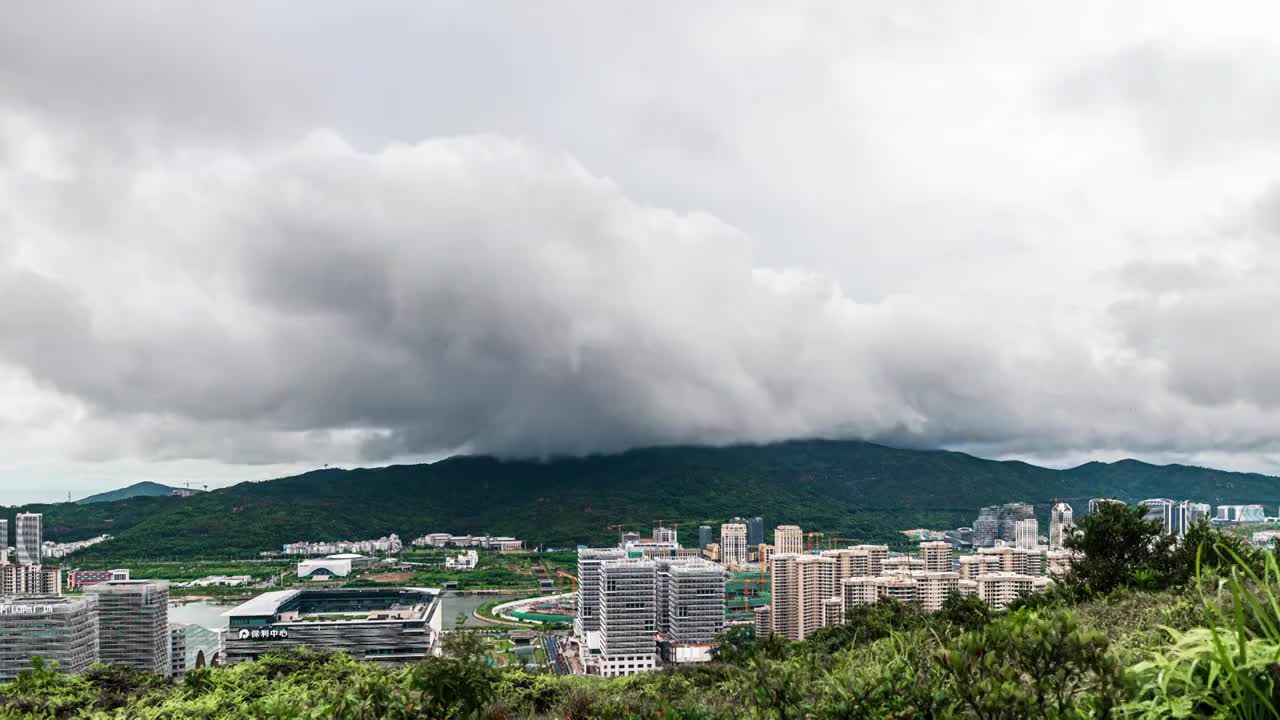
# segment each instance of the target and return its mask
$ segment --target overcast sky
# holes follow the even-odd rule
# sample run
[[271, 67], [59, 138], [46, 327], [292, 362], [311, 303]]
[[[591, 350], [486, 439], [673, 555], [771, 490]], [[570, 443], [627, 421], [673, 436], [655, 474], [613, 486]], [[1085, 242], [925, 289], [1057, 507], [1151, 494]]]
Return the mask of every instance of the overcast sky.
[[216, 486], [318, 467], [415, 461], [463, 451], [523, 456], [610, 451], [651, 444], [854, 437], [1062, 465], [1124, 457], [1280, 473], [1280, 83], [1275, 3], [885, 3], [643, 2], [228, 3], [27, 3], [8, 8], [0, 25], [0, 505], [81, 495], [145, 479]]

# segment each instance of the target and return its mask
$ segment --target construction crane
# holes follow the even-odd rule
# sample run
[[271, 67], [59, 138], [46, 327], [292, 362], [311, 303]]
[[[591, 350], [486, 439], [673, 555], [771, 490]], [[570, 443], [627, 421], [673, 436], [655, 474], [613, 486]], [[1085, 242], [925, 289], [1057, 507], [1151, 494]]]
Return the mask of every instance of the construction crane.
[[821, 549], [820, 544], [821, 539], [826, 535], [822, 532], [805, 532], [802, 533], [805, 540], [805, 551], [810, 552]]
[[860, 542], [864, 541], [864, 538], [853, 538], [833, 537], [828, 540], [828, 545], [829, 549], [836, 549], [836, 545], [843, 542]]
[[612, 530], [616, 529], [619, 534], [619, 547], [621, 547], [623, 543], [623, 535], [624, 531], [633, 526], [632, 525], [626, 524], [619, 524], [615, 525], [610, 525], [606, 528]]

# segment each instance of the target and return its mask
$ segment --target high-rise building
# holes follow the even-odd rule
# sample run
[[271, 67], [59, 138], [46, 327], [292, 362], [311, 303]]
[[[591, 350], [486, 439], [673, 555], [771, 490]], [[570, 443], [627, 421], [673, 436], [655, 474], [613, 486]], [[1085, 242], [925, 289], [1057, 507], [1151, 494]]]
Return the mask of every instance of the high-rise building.
[[68, 598], [60, 597], [0, 597], [0, 685], [12, 682], [21, 671], [30, 669], [31, 658], [37, 656], [53, 663], [56, 671], [72, 674], [83, 673], [99, 659], [98, 622], [95, 597]]
[[993, 548], [982, 548], [978, 550], [982, 572], [994, 571], [1031, 575], [1040, 575], [1040, 553], [1034, 550], [1030, 550], [1008, 546], [1001, 546]]
[[1170, 534], [1180, 537], [1185, 536], [1189, 526], [1189, 503], [1185, 501], [1172, 503], [1169, 511], [1170, 519]]
[[169, 583], [164, 581], [138, 580], [117, 580], [93, 585], [86, 589], [87, 594], [97, 596], [99, 621], [99, 657], [100, 661], [164, 675], [170, 672], [168, 617]]
[[704, 549], [713, 542], [713, 529], [709, 526], [703, 525], [699, 527], [699, 549]]
[[764, 522], [762, 517], [756, 516], [746, 521], [747, 529], [747, 544], [750, 546], [757, 546], [764, 543]]
[[8, 563], [9, 559], [8, 553], [9, 549], [9, 542], [8, 519], [0, 519], [0, 565]]
[[653, 529], [653, 540], [658, 543], [669, 543], [673, 545], [678, 545], [677, 536], [677, 529], [674, 527], [658, 527]]
[[992, 547], [999, 534], [999, 520], [1000, 506], [988, 506], [980, 509], [979, 514], [973, 525], [973, 535], [972, 542], [974, 547]]
[[1087, 514], [1092, 515], [1097, 513], [1103, 505], [1109, 504], [1120, 505], [1128, 505], [1124, 501], [1114, 498], [1093, 498], [1088, 503]]
[[731, 569], [741, 568], [747, 561], [747, 542], [746, 525], [741, 523], [726, 523], [721, 525], [720, 534], [720, 551], [722, 564]]
[[1028, 575], [1010, 572], [999, 572], [979, 576], [976, 580], [977, 584], [978, 596], [982, 599], [991, 607], [997, 609], [1003, 609], [1015, 599], [1021, 595], [1033, 592], [1035, 578]]
[[663, 590], [657, 599], [663, 610], [659, 629], [673, 645], [713, 643], [724, 628], [725, 613], [725, 572], [722, 565], [703, 560], [695, 560], [690, 562], [658, 563]]
[[925, 571], [925, 564], [923, 560], [903, 555], [887, 558], [881, 562], [882, 569], [880, 575], [914, 575]]
[[771, 609], [773, 633], [791, 640], [804, 640], [822, 627], [824, 622], [823, 602], [837, 594], [834, 583], [836, 562], [833, 558], [811, 555], [778, 553], [771, 558]]
[[837, 595], [823, 601], [822, 605], [823, 609], [823, 627], [841, 624], [844, 618], [843, 609], [843, 598]]
[[606, 560], [620, 559], [626, 557], [626, 552], [617, 548], [579, 548], [577, 555], [577, 575], [578, 579], [577, 590], [577, 613], [575, 619], [575, 634], [587, 641], [588, 633], [599, 632], [599, 604], [600, 600], [599, 569], [600, 563]]
[[60, 568], [35, 565], [6, 564], [0, 566], [0, 596], [60, 596], [62, 592], [62, 576]]
[[771, 607], [767, 605], [755, 608], [752, 612], [753, 616], [753, 624], [754, 634], [756, 638], [763, 638], [771, 634]]
[[918, 602], [918, 583], [915, 577], [904, 575], [887, 575], [876, 578], [877, 595], [879, 599], [892, 599], [903, 603], [914, 604]]
[[1204, 520], [1210, 519], [1212, 515], [1212, 509], [1210, 504], [1187, 501], [1183, 501], [1186, 508], [1186, 520], [1188, 528]]
[[1064, 502], [1059, 502], [1052, 507], [1050, 514], [1049, 541], [1049, 549], [1054, 550], [1060, 549], [1064, 546], [1064, 542], [1073, 526], [1073, 511], [1070, 505]]
[[18, 513], [15, 518], [15, 534], [16, 562], [25, 565], [40, 565], [42, 558], [41, 554], [42, 546], [42, 513]]
[[1149, 522], [1158, 523], [1164, 536], [1175, 534], [1175, 526], [1173, 510], [1176, 506], [1175, 501], [1165, 498], [1155, 498], [1139, 501], [1138, 506], [1146, 510], [1144, 518]]
[[774, 546], [767, 544], [760, 544], [757, 549], [758, 555], [758, 561], [762, 570], [767, 570], [770, 566], [770, 559], [775, 554], [775, 550]]
[[884, 560], [888, 558], [888, 545], [872, 545], [864, 544], [854, 546], [850, 549], [861, 550], [866, 552], [868, 556], [868, 574], [872, 576], [881, 574]]
[[924, 571], [929, 572], [951, 572], [953, 568], [952, 556], [953, 550], [951, 544], [945, 541], [928, 541], [920, 543], [920, 558], [924, 564]]
[[870, 552], [863, 548], [844, 548], [840, 549], [822, 551], [821, 556], [834, 558], [836, 562], [836, 578], [837, 584], [845, 578], [870, 575]]
[[1070, 572], [1071, 566], [1074, 559], [1074, 554], [1068, 550], [1061, 549], [1057, 550], [1050, 550], [1045, 553], [1046, 574], [1051, 577], [1060, 576], [1064, 575]]
[[1034, 518], [1029, 518], [1016, 521], [1015, 526], [1015, 543], [1018, 548], [1029, 550], [1034, 550], [1038, 545], [1038, 521]]
[[1000, 509], [999, 538], [1008, 542], [1015, 542], [1017, 537], [1017, 522], [1024, 520], [1034, 519], [1034, 507], [1028, 503], [1020, 502], [1002, 504]]
[[601, 653], [598, 666], [601, 675], [611, 677], [653, 670], [657, 666], [656, 611], [656, 562], [645, 558], [626, 558], [602, 561], [599, 565], [600, 605], [599, 625]]
[[773, 545], [777, 554], [802, 554], [804, 550], [804, 539], [803, 532], [800, 527], [793, 525], [782, 525], [775, 528]]
[[924, 610], [933, 612], [941, 610], [947, 597], [957, 591], [959, 579], [959, 573], [950, 571], [930, 571], [915, 576], [916, 585], [917, 601]]
[[855, 607], [875, 604], [878, 599], [877, 578], [870, 576], [852, 576], [841, 581], [841, 586], [843, 601], [843, 612], [847, 613], [851, 609]]

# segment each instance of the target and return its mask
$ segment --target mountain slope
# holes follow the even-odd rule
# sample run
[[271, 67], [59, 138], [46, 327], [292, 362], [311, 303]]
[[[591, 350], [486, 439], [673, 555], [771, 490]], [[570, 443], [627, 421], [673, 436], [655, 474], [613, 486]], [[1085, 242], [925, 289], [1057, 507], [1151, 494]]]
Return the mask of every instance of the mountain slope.
[[135, 497], [160, 497], [172, 495], [177, 488], [149, 481], [142, 481], [126, 487], [89, 496], [77, 501], [78, 504], [89, 504], [107, 502], [115, 502]]
[[295, 540], [358, 539], [396, 532], [406, 539], [430, 531], [511, 534], [534, 543], [561, 545], [604, 542], [618, 535], [611, 525], [624, 524], [645, 532], [657, 517], [683, 521], [688, 534], [700, 523], [716, 524], [733, 515], [762, 515], [769, 526], [786, 521], [848, 537], [887, 540], [909, 526], [948, 527], [971, 523], [980, 505], [1019, 500], [1034, 502], [1043, 514], [1056, 498], [1072, 502], [1081, 513], [1088, 498], [1110, 494], [1130, 500], [1159, 496], [1222, 502], [1280, 503], [1280, 478], [1177, 466], [1160, 467], [1132, 461], [1094, 463], [1061, 472], [1018, 462], [990, 461], [955, 452], [909, 450], [851, 441], [799, 441], [763, 446], [650, 448], [613, 455], [547, 461], [504, 461], [486, 457], [458, 457], [432, 464], [351, 470], [324, 470], [272, 481], [242, 484], [164, 505], [105, 544], [91, 549], [89, 557], [134, 557], [247, 555]]

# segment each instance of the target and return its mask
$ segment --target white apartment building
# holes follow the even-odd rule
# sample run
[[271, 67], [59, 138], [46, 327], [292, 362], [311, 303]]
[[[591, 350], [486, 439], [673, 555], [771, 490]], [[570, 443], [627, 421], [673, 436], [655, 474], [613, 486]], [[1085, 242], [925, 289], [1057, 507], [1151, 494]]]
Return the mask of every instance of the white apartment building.
[[726, 523], [721, 525], [720, 534], [720, 555], [722, 564], [731, 569], [736, 569], [745, 566], [747, 562], [747, 529], [745, 524], [739, 523]]
[[36, 565], [16, 564], [0, 564], [0, 596], [62, 596], [62, 574], [59, 568]]
[[870, 575], [870, 554], [866, 549], [852, 548], [846, 548], [823, 551], [821, 556], [833, 558], [837, 564], [836, 575], [837, 581], [850, 577]]
[[843, 603], [843, 598], [839, 596], [834, 596], [822, 602], [823, 612], [823, 620], [824, 626], [829, 626], [841, 624], [844, 618]]
[[[996, 558], [999, 564], [998, 568], [999, 572], [1009, 572], [1030, 575], [1040, 575], [1041, 557], [1039, 551], [1006, 546], [999, 546], [992, 548], [979, 548], [978, 557]], [[993, 561], [987, 560], [983, 562], [989, 563]]]
[[965, 579], [961, 578], [957, 584], [957, 592], [960, 594], [978, 596], [978, 586], [976, 580]]
[[804, 538], [802, 529], [798, 526], [792, 525], [783, 525], [775, 527], [774, 538], [774, 544], [775, 552], [779, 554], [802, 554], [804, 550]]
[[928, 571], [918, 575], [914, 578], [916, 585], [917, 601], [923, 610], [932, 612], [941, 610], [948, 596], [958, 591], [959, 574], [953, 571], [939, 572]]
[[945, 541], [929, 541], [920, 543], [920, 558], [923, 563], [925, 572], [950, 572], [954, 571], [953, 562], [953, 549], [950, 543]]
[[905, 575], [909, 576], [925, 571], [925, 564], [923, 560], [906, 556], [897, 556], [884, 559], [881, 564], [881, 575]]
[[771, 560], [771, 617], [773, 633], [791, 640], [803, 640], [824, 626], [823, 602], [835, 595], [835, 579], [836, 561], [829, 557], [777, 553]]
[[617, 548], [580, 548], [578, 552], [578, 563], [577, 572], [578, 582], [577, 613], [574, 625], [576, 635], [589, 645], [597, 644], [599, 628], [599, 605], [600, 601], [599, 568], [602, 561], [626, 558], [626, 552]]
[[602, 676], [613, 677], [651, 671], [657, 667], [656, 614], [656, 562], [646, 558], [627, 558], [601, 561], [599, 565], [599, 609], [600, 655], [595, 663]]
[[1020, 595], [1034, 592], [1036, 578], [1023, 574], [1011, 572], [998, 572], [979, 576], [976, 581], [977, 585], [978, 596], [994, 609], [1003, 609]]
[[881, 574], [883, 561], [889, 557], [889, 550], [887, 545], [872, 545], [864, 544], [853, 546], [852, 549], [865, 551], [868, 555], [868, 574], [873, 575], [877, 575]]
[[753, 609], [752, 613], [753, 615], [753, 625], [754, 633], [756, 638], [763, 638], [771, 634], [771, 607], [767, 605]]
[[1056, 550], [1050, 550], [1045, 553], [1046, 567], [1046, 574], [1051, 577], [1056, 577], [1065, 575], [1070, 572], [1075, 555], [1072, 551], [1060, 549]]
[[1015, 543], [1017, 548], [1028, 550], [1035, 550], [1038, 545], [1038, 521], [1034, 518], [1029, 518], [1015, 521]]
[[878, 599], [890, 598], [904, 603], [913, 604], [918, 602], [917, 596], [918, 588], [916, 579], [908, 575], [883, 575], [876, 578], [876, 583]]
[[1070, 505], [1060, 501], [1051, 509], [1049, 535], [1049, 550], [1058, 550], [1063, 548], [1065, 540], [1073, 526], [1073, 511]]
[[873, 576], [856, 576], [843, 579], [841, 585], [844, 613], [854, 607], [875, 604], [878, 600], [877, 578]]

